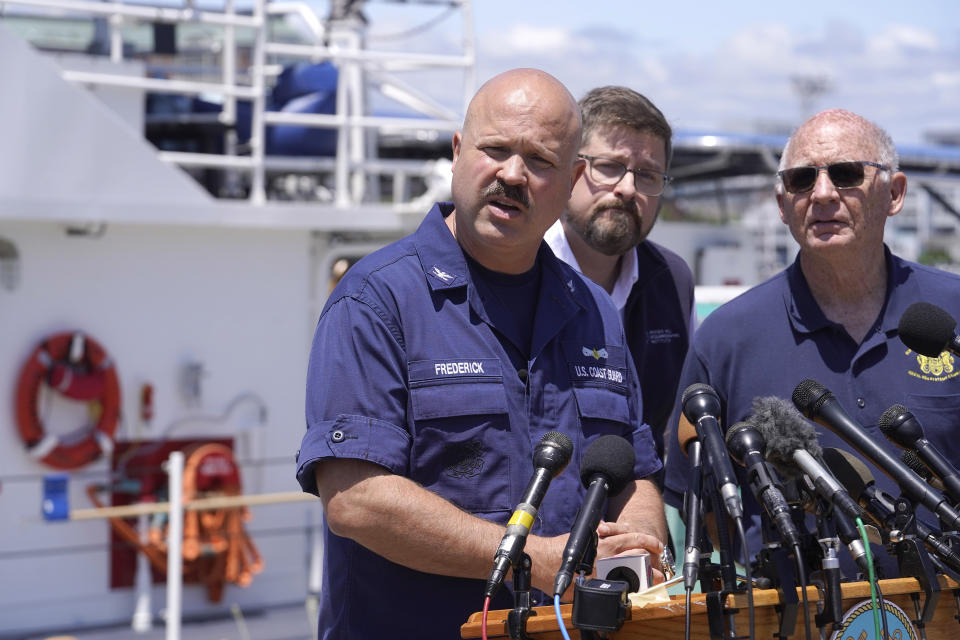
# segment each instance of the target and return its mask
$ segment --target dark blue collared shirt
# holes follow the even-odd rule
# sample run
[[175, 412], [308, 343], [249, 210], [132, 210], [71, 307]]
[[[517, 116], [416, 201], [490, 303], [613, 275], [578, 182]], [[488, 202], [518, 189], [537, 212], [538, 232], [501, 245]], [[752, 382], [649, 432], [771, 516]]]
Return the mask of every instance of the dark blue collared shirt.
[[[635, 477], [647, 477], [661, 467], [648, 426], [642, 423], [641, 396], [617, 311], [603, 289], [586, 282], [542, 245], [537, 258], [542, 272], [528, 362], [519, 370], [504, 347], [467, 268], [464, 254], [443, 220], [453, 209], [452, 204], [435, 205], [414, 234], [363, 259], [351, 268], [330, 297], [320, 317], [310, 357], [307, 382], [306, 431], [299, 454], [297, 477], [305, 491], [317, 493], [312, 466], [320, 460], [335, 458], [365, 459], [406, 477], [481, 518], [505, 524], [532, 475], [532, 451], [545, 433], [559, 429], [574, 440], [574, 456], [567, 468], [551, 482], [531, 533], [550, 537], [568, 532], [585, 493], [579, 478], [579, 461], [590, 442], [602, 434], [618, 434], [630, 440], [636, 451]], [[482, 609], [483, 581], [430, 575], [402, 567], [327, 529], [320, 620], [321, 638], [456, 638], [470, 613]], [[512, 608], [509, 590], [503, 588], [491, 608]]]
[[[943, 308], [955, 318], [960, 318], [960, 276], [899, 259], [885, 249], [888, 277], [886, 299], [874, 326], [858, 345], [840, 325], [827, 319], [813, 297], [797, 261], [784, 271], [714, 311], [698, 329], [685, 362], [667, 444], [665, 501], [679, 508], [687, 482], [687, 460], [676, 444], [676, 427], [681, 412], [679, 397], [691, 383], [708, 383], [720, 396], [722, 407], [721, 423], [724, 429], [750, 416], [754, 397], [777, 396], [790, 403], [793, 390], [804, 379], [813, 378], [831, 391], [850, 416], [867, 430], [868, 435], [898, 460], [902, 452], [889, 442], [877, 426], [880, 416], [895, 403], [905, 405], [923, 425], [926, 435], [948, 459], [960, 463], [960, 441], [956, 429], [960, 415], [960, 363], [946, 351], [937, 359], [927, 358], [908, 349], [899, 339], [897, 328], [904, 311], [914, 302], [927, 300]], [[751, 553], [755, 555], [761, 548], [759, 505], [742, 484], [747, 530]], [[829, 429], [816, 425], [820, 446], [854, 450]], [[896, 496], [901, 494], [894, 482], [872, 464], [866, 463], [881, 489]], [[846, 575], [853, 577], [853, 564], [845, 552], [840, 553]], [[884, 563], [888, 577], [896, 577], [896, 564], [887, 558]], [[885, 555], [881, 548], [874, 546], [874, 554]], [[936, 522], [927, 511], [924, 517], [932, 523]]]

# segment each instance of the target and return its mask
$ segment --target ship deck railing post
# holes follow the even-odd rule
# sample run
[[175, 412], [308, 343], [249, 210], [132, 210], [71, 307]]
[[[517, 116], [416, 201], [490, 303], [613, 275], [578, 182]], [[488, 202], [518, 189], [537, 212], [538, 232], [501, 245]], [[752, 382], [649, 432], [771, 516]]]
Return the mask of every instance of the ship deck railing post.
[[165, 640], [179, 640], [181, 624], [182, 578], [182, 554], [183, 530], [183, 490], [184, 456], [183, 451], [172, 451], [167, 466], [169, 499], [170, 503], [167, 546], [168, 550], [167, 564], [166, 611], [165, 623], [166, 627]]

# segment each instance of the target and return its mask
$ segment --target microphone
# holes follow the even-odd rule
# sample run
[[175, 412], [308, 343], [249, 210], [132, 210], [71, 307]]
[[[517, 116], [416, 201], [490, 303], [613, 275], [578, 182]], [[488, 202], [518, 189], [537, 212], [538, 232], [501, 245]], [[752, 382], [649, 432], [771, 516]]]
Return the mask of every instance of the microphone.
[[[825, 461], [831, 470], [870, 515], [876, 524], [884, 529], [888, 528], [895, 515], [895, 507], [893, 498], [875, 486], [875, 479], [864, 463], [847, 451], [831, 448], [825, 448], [823, 454]], [[938, 537], [936, 530], [919, 519], [915, 519], [917, 532], [927, 549], [932, 552], [948, 567], [956, 571], [960, 571], [960, 556]]]
[[698, 435], [696, 429], [691, 422], [687, 419], [685, 415], [681, 414], [679, 418], [677, 436], [678, 442], [684, 454], [689, 457], [693, 454], [690, 450], [691, 443], [698, 442]]
[[903, 405], [895, 404], [885, 411], [880, 417], [878, 425], [882, 433], [896, 445], [908, 451], [913, 450], [926, 468], [941, 480], [953, 503], [960, 502], [960, 476], [955, 468], [925, 436], [923, 429], [918, 420]]
[[948, 502], [945, 496], [929, 487], [916, 475], [882, 448], [869, 437], [860, 425], [850, 418], [832, 393], [814, 380], [808, 379], [800, 383], [793, 392], [793, 403], [807, 416], [830, 429], [872, 462], [894, 480], [911, 501], [922, 504], [938, 516], [952, 530], [960, 529], [960, 515]]
[[[690, 462], [690, 468], [688, 478], [688, 489], [684, 496], [685, 536], [684, 553], [682, 571], [684, 586], [687, 591], [692, 591], [698, 575], [700, 553], [699, 542], [701, 519], [702, 461], [702, 445], [695, 437], [689, 440], [689, 449], [684, 448], [684, 452], [688, 455]], [[682, 418], [683, 422], [693, 430], [692, 426]]]
[[944, 487], [941, 481], [926, 467], [921, 459], [911, 450], [904, 450], [901, 454], [901, 461], [909, 468], [923, 479], [927, 483], [939, 491], [944, 491]]
[[576, 517], [563, 552], [561, 566], [554, 581], [554, 595], [562, 595], [572, 582], [574, 572], [592, 541], [600, 521], [606, 498], [618, 495], [634, 477], [635, 452], [631, 444], [624, 438], [614, 435], [602, 435], [592, 442], [584, 453], [581, 465], [581, 480], [587, 491]]
[[726, 435], [726, 444], [732, 458], [747, 470], [747, 481], [754, 496], [774, 522], [784, 541], [792, 549], [800, 545], [800, 535], [792, 519], [789, 506], [764, 457], [766, 445], [763, 435], [755, 426], [746, 422], [739, 422], [729, 429]]
[[703, 476], [702, 471], [702, 446], [698, 438], [696, 429], [682, 413], [678, 422], [677, 438], [682, 451], [688, 457], [690, 464], [688, 475], [688, 487], [685, 493], [683, 507], [684, 511], [685, 539], [682, 572], [685, 589], [692, 592], [699, 572], [699, 560], [701, 551], [699, 545], [701, 518], [701, 496]]
[[494, 566], [486, 583], [484, 595], [492, 598], [502, 583], [509, 568], [516, 564], [525, 545], [526, 539], [551, 480], [562, 472], [570, 460], [573, 450], [572, 440], [566, 435], [560, 432], [553, 431], [544, 435], [534, 450], [533, 457], [534, 473], [516, 509], [508, 522], [507, 528], [495, 555]]
[[722, 436], [719, 422], [720, 402], [715, 390], [707, 384], [697, 383], [687, 387], [682, 396], [683, 416], [694, 425], [698, 437], [705, 451], [707, 462], [718, 485], [720, 495], [723, 499], [728, 515], [735, 520], [743, 516], [742, 502], [738, 490], [737, 480]]
[[783, 476], [796, 476], [797, 467], [808, 476], [818, 494], [852, 519], [862, 516], [862, 510], [820, 461], [822, 452], [814, 427], [783, 399], [776, 397], [761, 397], [754, 400], [751, 421], [767, 440], [766, 457]]
[[939, 307], [930, 303], [918, 302], [910, 305], [901, 317], [898, 327], [899, 338], [909, 348], [925, 356], [934, 358], [938, 357], [944, 351], [949, 351], [956, 355], [960, 355], [960, 337], [955, 334], [956, 321], [945, 311]]

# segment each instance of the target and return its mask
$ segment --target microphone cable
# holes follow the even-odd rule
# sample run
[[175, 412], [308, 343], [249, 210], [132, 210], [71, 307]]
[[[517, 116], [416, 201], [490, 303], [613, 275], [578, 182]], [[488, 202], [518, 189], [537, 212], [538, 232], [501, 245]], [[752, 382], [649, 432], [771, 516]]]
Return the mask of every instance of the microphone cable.
[[560, 595], [555, 593], [554, 598], [554, 609], [559, 628], [560, 631], [564, 640], [570, 640], [570, 637], [567, 631], [563, 621], [562, 616], [560, 609]]
[[[749, 638], [755, 638], [755, 622], [754, 599], [752, 574], [751, 563], [751, 556], [748, 550], [747, 540], [743, 524], [743, 518], [736, 518], [735, 522], [738, 534], [741, 540], [744, 562], [743, 562], [745, 574], [747, 590], [748, 610]], [[688, 602], [688, 621], [689, 619], [689, 600]]]
[[[887, 638], [887, 624], [885, 610], [881, 610], [878, 606], [878, 594], [880, 590], [876, 574], [870, 545], [866, 530], [861, 518], [857, 517], [856, 521], [865, 549], [869, 572], [869, 580], [871, 588], [871, 598], [874, 616], [874, 624], [877, 637], [883, 638]], [[883, 636], [881, 635], [881, 620]], [[882, 594], [880, 597], [882, 604]]]
[[807, 588], [808, 584], [806, 572], [803, 561], [802, 551], [800, 545], [795, 545], [793, 549], [795, 557], [799, 580], [801, 584], [801, 592], [802, 596], [805, 640], [811, 640], [811, 635], [809, 613], [809, 604], [807, 592]]
[[487, 627], [488, 613], [491, 599], [490, 596], [486, 596], [484, 600], [483, 608], [482, 613], [482, 640], [487, 640]]

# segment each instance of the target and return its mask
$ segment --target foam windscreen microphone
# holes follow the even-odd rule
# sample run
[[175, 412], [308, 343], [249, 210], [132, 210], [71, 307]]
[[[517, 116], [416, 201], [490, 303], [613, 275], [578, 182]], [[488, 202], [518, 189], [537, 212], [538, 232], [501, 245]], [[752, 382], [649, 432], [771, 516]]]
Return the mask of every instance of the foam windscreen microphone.
[[624, 438], [614, 435], [602, 435], [592, 442], [584, 453], [581, 463], [581, 480], [587, 492], [576, 517], [562, 555], [561, 566], [555, 578], [554, 595], [562, 595], [571, 584], [576, 567], [581, 561], [587, 548], [592, 542], [603, 513], [603, 509], [606, 498], [618, 495], [634, 478], [635, 452], [632, 445]]
[[808, 476], [818, 494], [853, 519], [862, 516], [862, 510], [820, 461], [822, 451], [814, 427], [786, 401], [777, 397], [761, 397], [754, 400], [750, 422], [756, 426], [767, 440], [766, 457], [784, 477], [796, 476], [798, 470]]
[[939, 307], [930, 303], [918, 302], [909, 306], [902, 316], [898, 326], [898, 333], [901, 340], [907, 347], [925, 356], [933, 358], [939, 357], [943, 351], [949, 351], [956, 355], [960, 355], [960, 337], [955, 333], [956, 321], [945, 311]]

